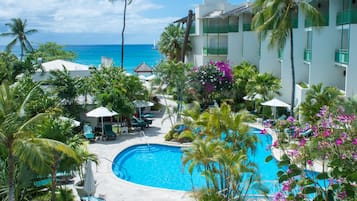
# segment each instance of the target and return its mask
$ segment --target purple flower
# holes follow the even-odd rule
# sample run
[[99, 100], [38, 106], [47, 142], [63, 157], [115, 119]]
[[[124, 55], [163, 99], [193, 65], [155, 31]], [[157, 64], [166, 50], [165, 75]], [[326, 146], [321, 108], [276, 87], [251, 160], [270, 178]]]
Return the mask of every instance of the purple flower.
[[346, 154], [342, 154], [341, 157], [342, 160], [345, 160], [347, 158]]
[[357, 152], [353, 152], [355, 153], [352, 153], [352, 157], [356, 162], [357, 160]]
[[287, 118], [288, 123], [289, 122], [292, 123], [296, 122], [295, 121], [294, 117], [290, 116]]
[[262, 129], [261, 131], [260, 129], [260, 134], [266, 134], [267, 132], [267, 130], [266, 129]]
[[328, 179], [329, 183], [330, 186], [334, 184], [335, 182], [333, 178], [330, 178]]
[[324, 131], [323, 134], [324, 137], [329, 137], [331, 135], [331, 131], [328, 129]]
[[340, 137], [342, 140], [346, 140], [347, 138], [347, 134], [344, 132], [342, 132], [340, 136]]
[[336, 145], [337, 145], [339, 146], [343, 144], [343, 140], [340, 138], [339, 137], [336, 141]]
[[354, 138], [353, 142], [352, 143], [353, 145], [357, 145], [357, 138]]

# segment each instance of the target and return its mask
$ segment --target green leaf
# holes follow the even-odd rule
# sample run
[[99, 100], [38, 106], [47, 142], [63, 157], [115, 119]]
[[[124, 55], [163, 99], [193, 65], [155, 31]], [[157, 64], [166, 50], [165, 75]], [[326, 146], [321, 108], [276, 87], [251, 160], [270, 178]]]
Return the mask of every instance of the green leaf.
[[285, 172], [280, 170], [277, 172], [277, 176], [279, 177], [282, 176]]
[[270, 156], [266, 157], [265, 161], [266, 163], [270, 162], [273, 158], [273, 156], [272, 155], [268, 155]]
[[305, 194], [311, 194], [316, 192], [316, 188], [313, 186], [307, 186], [309, 187], [305, 187], [302, 192]]
[[287, 174], [283, 174], [283, 175], [279, 177], [279, 183], [281, 183], [288, 180], [289, 178]]
[[316, 178], [320, 180], [323, 180], [329, 178], [327, 173], [323, 172], [325, 173], [319, 173]]

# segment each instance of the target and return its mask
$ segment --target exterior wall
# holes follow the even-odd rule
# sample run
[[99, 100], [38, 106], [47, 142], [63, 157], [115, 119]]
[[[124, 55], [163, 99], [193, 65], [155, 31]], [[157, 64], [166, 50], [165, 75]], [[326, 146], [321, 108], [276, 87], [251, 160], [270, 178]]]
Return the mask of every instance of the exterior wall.
[[336, 8], [332, 8], [334, 4], [330, 4], [329, 26], [319, 27], [312, 27], [312, 56], [310, 70], [309, 74], [310, 74], [309, 84], [314, 85], [322, 82], [324, 86], [334, 86], [342, 89], [341, 82], [341, 75], [343, 75], [343, 71], [335, 66], [335, 48], [339, 46], [340, 38], [339, 34], [336, 30]]
[[272, 73], [275, 76], [279, 78], [281, 78], [281, 65], [278, 58], [278, 50], [275, 48], [269, 48], [269, 37], [265, 38], [267, 39], [261, 41], [260, 52], [260, 59], [258, 67], [259, 72], [263, 73], [268, 72]]
[[353, 97], [351, 96], [357, 95], [357, 56], [356, 58], [357, 52], [357, 24], [351, 24], [350, 27], [350, 39], [349, 60], [349, 64], [346, 70], [346, 95], [349, 97]]
[[242, 57], [242, 61], [246, 61], [257, 66], [259, 65], [259, 43], [258, 39], [259, 39], [256, 33], [252, 31], [246, 31], [242, 33], [242, 39], [243, 43], [242, 48], [243, 55]]
[[[232, 65], [236, 65], [241, 63], [242, 61], [243, 48], [242, 47], [242, 36], [241, 32], [236, 32], [238, 33], [228, 33], [228, 52], [227, 59], [230, 63]], [[240, 29], [239, 29], [240, 31], [242, 30]]]

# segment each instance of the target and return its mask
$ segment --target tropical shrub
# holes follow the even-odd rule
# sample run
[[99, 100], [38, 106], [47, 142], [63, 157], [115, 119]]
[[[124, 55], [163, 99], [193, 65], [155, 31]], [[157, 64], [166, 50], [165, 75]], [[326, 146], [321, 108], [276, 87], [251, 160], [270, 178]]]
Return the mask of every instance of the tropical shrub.
[[224, 98], [229, 97], [226, 92], [232, 88], [233, 84], [233, 78], [231, 66], [227, 63], [223, 61], [217, 61], [215, 62], [211, 61], [206, 65], [198, 67], [194, 67], [191, 72], [190, 77], [192, 88], [191, 90], [195, 91], [198, 96], [199, 100], [202, 101], [200, 105], [206, 106], [213, 103], [213, 99], [219, 101]]
[[[312, 125], [307, 124], [302, 127], [296, 127], [294, 130], [295, 134], [293, 137], [297, 143], [283, 144], [281, 140], [273, 142], [273, 146], [284, 150], [284, 154], [279, 163], [280, 169], [277, 174], [281, 185], [281, 191], [277, 193], [274, 200], [304, 200], [308, 199], [320, 201], [331, 200], [357, 200], [357, 136], [355, 124], [356, 119], [354, 114], [346, 114], [343, 109], [333, 110], [325, 105], [316, 116], [316, 120]], [[308, 139], [302, 135], [306, 129], [312, 129], [312, 136]], [[316, 170], [316, 164], [322, 166], [317, 173], [304, 170], [309, 169]], [[295, 120], [290, 117], [291, 124]], [[271, 156], [266, 160], [271, 160]]]

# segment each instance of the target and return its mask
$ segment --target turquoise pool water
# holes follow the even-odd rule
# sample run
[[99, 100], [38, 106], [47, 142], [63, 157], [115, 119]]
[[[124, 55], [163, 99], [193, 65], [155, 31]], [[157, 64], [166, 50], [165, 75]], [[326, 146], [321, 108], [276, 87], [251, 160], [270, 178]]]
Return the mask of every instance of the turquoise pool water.
[[[115, 158], [112, 166], [112, 170], [117, 177], [135, 183], [148, 186], [170, 189], [188, 191], [192, 190], [192, 184], [196, 187], [203, 187], [205, 184], [204, 177], [200, 175], [199, 169], [194, 170], [192, 177], [188, 172], [187, 167], [183, 167], [181, 159], [183, 154], [180, 147], [154, 144], [146, 145], [147, 144], [131, 146], [119, 153]], [[252, 129], [251, 132], [259, 137], [261, 143], [258, 143], [257, 147], [257, 151], [255, 155], [248, 156], [257, 164], [262, 176], [262, 180], [268, 181], [272, 181], [277, 179], [276, 173], [278, 169], [277, 166], [277, 162], [273, 160], [268, 163], [265, 162], [265, 158], [270, 154], [270, 149], [269, 147], [272, 142], [272, 139], [270, 135], [264, 135], [260, 134], [260, 130]], [[276, 185], [273, 183], [267, 182], [268, 185]], [[269, 186], [270, 189], [274, 189], [274, 186]]]

